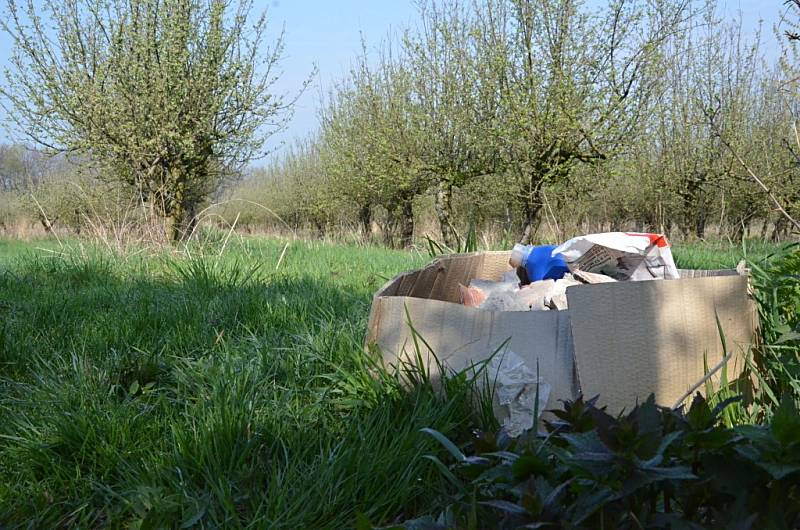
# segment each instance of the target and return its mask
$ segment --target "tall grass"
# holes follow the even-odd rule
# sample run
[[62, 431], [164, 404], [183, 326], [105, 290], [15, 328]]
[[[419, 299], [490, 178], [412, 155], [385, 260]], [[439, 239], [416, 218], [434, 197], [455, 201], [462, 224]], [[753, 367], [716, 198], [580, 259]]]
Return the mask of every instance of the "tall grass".
[[409, 389], [389, 374], [377, 379], [371, 376], [378, 368], [362, 351], [362, 338], [371, 293], [392, 273], [415, 264], [415, 257], [387, 251], [292, 243], [275, 271], [283, 242], [249, 242], [224, 255], [117, 259], [101, 253], [76, 257], [37, 252], [0, 260], [0, 527], [159, 527], [348, 528], [359, 510], [378, 520], [390, 520], [428, 505], [439, 478], [420, 458], [436, 447], [419, 429], [432, 426], [457, 437], [477, 422], [467, 385], [453, 386], [446, 395], [419, 381]]
[[758, 379], [756, 391], [757, 404], [762, 408], [756, 411], [770, 417], [772, 410], [778, 407], [782, 395], [790, 395], [800, 405], [800, 244], [788, 245], [760, 260], [749, 262], [755, 297], [758, 307], [760, 326], [761, 343], [757, 349], [754, 372]]

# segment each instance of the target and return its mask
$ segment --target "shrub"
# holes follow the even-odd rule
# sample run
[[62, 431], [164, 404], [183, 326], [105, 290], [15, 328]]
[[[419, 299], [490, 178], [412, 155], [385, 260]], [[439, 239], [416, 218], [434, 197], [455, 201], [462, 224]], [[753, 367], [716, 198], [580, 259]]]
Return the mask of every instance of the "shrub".
[[442, 435], [433, 432], [456, 460], [449, 467], [434, 459], [454, 489], [442, 499], [442, 510], [437, 516], [418, 519], [392, 528], [419, 529], [489, 528], [616, 529], [670, 528], [674, 529], [735, 528], [791, 529], [800, 527], [800, 415], [793, 399], [783, 399], [768, 425], [725, 428], [720, 415], [730, 400], [713, 408], [698, 394], [687, 412], [657, 407], [652, 396], [627, 414], [613, 417], [594, 405], [597, 399], [566, 402], [562, 410], [554, 411], [555, 420], [546, 423], [548, 435], [524, 441], [511, 441], [501, 433], [497, 436], [478, 435], [470, 442], [466, 456]]
[[755, 298], [758, 305], [761, 330], [761, 345], [757, 350], [755, 374], [759, 378], [754, 414], [767, 417], [779, 403], [779, 396], [786, 394], [793, 395], [796, 404], [800, 404], [800, 244], [795, 243], [776, 252], [762, 261], [750, 261]]

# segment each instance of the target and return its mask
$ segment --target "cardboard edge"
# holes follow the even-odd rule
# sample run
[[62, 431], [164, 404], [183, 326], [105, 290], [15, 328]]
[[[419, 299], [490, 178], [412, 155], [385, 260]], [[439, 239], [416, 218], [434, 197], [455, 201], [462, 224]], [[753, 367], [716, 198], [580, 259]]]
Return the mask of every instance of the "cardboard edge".
[[383, 296], [397, 296], [396, 292], [387, 292], [393, 285], [397, 285], [401, 280], [414, 274], [420, 274], [424, 272], [438, 268], [441, 264], [455, 259], [466, 258], [480, 258], [480, 267], [483, 267], [487, 256], [492, 255], [510, 255], [510, 251], [476, 251], [478, 252], [449, 254], [436, 257], [426, 265], [420, 268], [408, 270], [399, 273], [383, 284], [375, 294], [374, 297]]
[[377, 330], [379, 329], [381, 311], [382, 297], [376, 294], [373, 298], [368, 318], [367, 327], [367, 331], [363, 345], [365, 350], [368, 350], [370, 345], [376, 341]]

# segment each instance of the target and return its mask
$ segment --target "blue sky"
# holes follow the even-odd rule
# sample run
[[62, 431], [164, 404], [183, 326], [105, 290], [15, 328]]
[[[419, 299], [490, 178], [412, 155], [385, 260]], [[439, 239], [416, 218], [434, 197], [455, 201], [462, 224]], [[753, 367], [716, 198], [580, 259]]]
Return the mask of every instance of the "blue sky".
[[[317, 110], [321, 92], [345, 74], [354, 56], [360, 52], [362, 34], [370, 48], [374, 48], [386, 34], [398, 31], [416, 20], [415, 0], [256, 0], [256, 8], [267, 8], [273, 36], [285, 27], [285, 57], [281, 65], [283, 74], [276, 87], [279, 92], [294, 93], [316, 66], [318, 72], [311, 86], [298, 102], [294, 118], [285, 131], [271, 140], [272, 146], [278, 148], [281, 143], [289, 143], [295, 138], [309, 135], [316, 128]], [[763, 33], [768, 48], [775, 46], [771, 29], [785, 9], [783, 0], [719, 0], [724, 16], [732, 16], [741, 11], [746, 29], [752, 32], [763, 19]], [[0, 32], [0, 69], [7, 64], [11, 46], [9, 38]], [[0, 142], [8, 138], [5, 131], [0, 130]], [[589, 4], [602, 5], [604, 0], [590, 0]]]

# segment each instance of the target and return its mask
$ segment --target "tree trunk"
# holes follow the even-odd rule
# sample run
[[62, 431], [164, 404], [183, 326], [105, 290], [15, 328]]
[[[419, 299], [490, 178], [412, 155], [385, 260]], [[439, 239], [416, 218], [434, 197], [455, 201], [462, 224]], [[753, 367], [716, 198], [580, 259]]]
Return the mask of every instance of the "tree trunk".
[[539, 214], [542, 207], [541, 203], [537, 203], [532, 201], [525, 206], [525, 220], [523, 226], [522, 236], [519, 242], [526, 245], [530, 244], [538, 228], [540, 221]]
[[401, 234], [400, 243], [403, 248], [410, 248], [413, 242], [414, 223], [413, 202], [411, 199], [407, 199], [402, 203], [401, 220]]
[[51, 220], [47, 218], [44, 214], [40, 214], [39, 217], [40, 222], [44, 228], [47, 234], [53, 233], [54, 229], [54, 225], [58, 218], [57, 216]]
[[767, 237], [768, 230], [769, 226], [769, 215], [766, 215], [763, 220], [760, 237], [761, 240], [765, 240]]
[[539, 215], [543, 207], [542, 193], [541, 192], [543, 186], [546, 173], [545, 164], [541, 163], [538, 171], [534, 171], [530, 173], [530, 187], [524, 198], [523, 206], [525, 217], [522, 229], [521, 243], [526, 245], [531, 243], [541, 221]]
[[386, 220], [382, 228], [383, 230], [383, 237], [384, 245], [390, 248], [395, 248], [394, 236], [397, 223], [396, 214], [393, 208], [388, 208]]
[[174, 243], [178, 243], [182, 241], [184, 237], [184, 233], [181, 227], [183, 223], [182, 215], [178, 212], [174, 212], [165, 218], [165, 232], [170, 241]]
[[326, 234], [325, 225], [324, 223], [317, 219], [314, 219], [313, 222], [317, 232], [317, 237], [320, 239], [324, 239]]
[[705, 210], [703, 208], [698, 214], [696, 219], [695, 228], [695, 234], [698, 239], [702, 240], [705, 238], [706, 216]]
[[784, 234], [785, 236], [788, 226], [788, 224], [785, 217], [781, 216], [775, 221], [772, 234], [770, 239], [774, 242], [779, 242]]
[[360, 207], [358, 215], [359, 222], [362, 233], [362, 238], [367, 242], [371, 239], [372, 233], [372, 210], [370, 205], [364, 205]]
[[434, 207], [439, 223], [442, 240], [443, 244], [450, 249], [455, 249], [458, 237], [451, 220], [452, 214], [452, 200], [453, 188], [451, 183], [445, 179], [441, 179], [437, 184], [435, 196]]
[[187, 241], [193, 234], [197, 225], [197, 219], [195, 213], [195, 205], [186, 206], [181, 204], [173, 206], [172, 210], [166, 217], [166, 231], [167, 235], [173, 243], [178, 243]]

